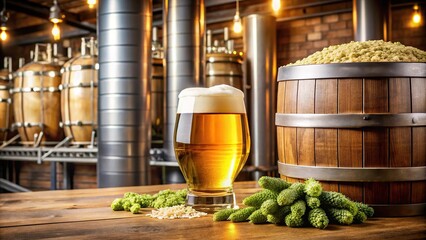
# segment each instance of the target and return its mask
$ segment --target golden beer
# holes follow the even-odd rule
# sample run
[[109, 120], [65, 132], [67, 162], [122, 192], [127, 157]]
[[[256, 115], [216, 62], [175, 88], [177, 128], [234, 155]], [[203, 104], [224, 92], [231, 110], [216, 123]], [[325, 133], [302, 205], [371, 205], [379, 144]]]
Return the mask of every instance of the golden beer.
[[194, 88], [182, 91], [179, 97], [179, 103], [174, 135], [174, 147], [177, 160], [187, 183], [189, 192], [186, 204], [205, 209], [210, 207], [214, 209], [226, 207], [234, 207], [233, 182], [245, 164], [250, 150], [250, 140], [248, 124], [244, 104], [242, 91], [226, 85], [221, 85], [209, 88]]

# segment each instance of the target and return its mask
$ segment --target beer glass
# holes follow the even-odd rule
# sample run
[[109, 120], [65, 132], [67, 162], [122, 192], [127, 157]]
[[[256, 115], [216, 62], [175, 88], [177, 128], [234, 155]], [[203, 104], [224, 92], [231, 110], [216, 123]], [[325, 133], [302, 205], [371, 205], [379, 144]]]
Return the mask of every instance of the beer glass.
[[201, 211], [212, 212], [224, 208], [237, 208], [233, 188], [233, 182], [245, 164], [250, 150], [250, 138], [247, 117], [244, 102], [244, 95], [239, 89], [226, 85], [219, 85], [208, 88], [187, 88], [180, 93], [174, 132], [174, 149], [177, 160], [188, 187], [188, 194], [185, 204]]

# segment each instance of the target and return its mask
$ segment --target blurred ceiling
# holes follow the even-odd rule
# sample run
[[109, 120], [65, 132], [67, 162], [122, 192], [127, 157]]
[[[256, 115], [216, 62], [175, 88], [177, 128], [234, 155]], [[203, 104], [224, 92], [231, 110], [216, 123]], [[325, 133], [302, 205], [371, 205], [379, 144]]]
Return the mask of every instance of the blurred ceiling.
[[[49, 20], [49, 16], [50, 8], [53, 4], [53, 0], [6, 0], [6, 9], [10, 16], [7, 22], [8, 31], [13, 41], [12, 45], [18, 45], [29, 44], [37, 42], [49, 41], [52, 24]], [[64, 21], [61, 25], [62, 38], [67, 38], [78, 37], [96, 34], [96, 6], [90, 9], [87, 0], [57, 0], [62, 12], [65, 16]], [[352, 0], [307, 0], [303, 1], [282, 1], [283, 9], [277, 17], [277, 21], [287, 18], [289, 19], [303, 15], [339, 9], [350, 10], [352, 4]], [[231, 21], [235, 12], [235, 0], [205, 0], [206, 10], [206, 20], [207, 24], [213, 24], [227, 21]], [[240, 0], [240, 11], [242, 16], [252, 13], [260, 13], [271, 12], [269, 4], [271, 0]], [[153, 25], [161, 28], [162, 22], [162, 8], [163, 0], [153, 0]], [[413, 5], [417, 1], [391, 0], [392, 6]], [[0, 3], [0, 10], [3, 6], [3, 0]], [[336, 6], [331, 9], [330, 6]]]

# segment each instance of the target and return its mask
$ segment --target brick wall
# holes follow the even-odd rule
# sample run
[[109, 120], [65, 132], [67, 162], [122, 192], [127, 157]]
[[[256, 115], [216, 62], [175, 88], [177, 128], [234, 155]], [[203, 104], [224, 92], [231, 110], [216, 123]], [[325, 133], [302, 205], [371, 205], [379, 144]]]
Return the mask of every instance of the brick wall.
[[405, 45], [413, 46], [426, 51], [426, 30], [425, 21], [426, 13], [425, 9], [426, 7], [426, 3], [420, 6], [422, 13], [423, 21], [418, 25], [414, 25], [411, 20], [413, 12], [412, 7], [398, 8], [393, 8], [392, 11], [391, 20], [392, 24], [391, 29], [391, 40], [400, 42]]
[[327, 46], [344, 43], [353, 40], [352, 19], [352, 13], [344, 13], [319, 17], [281, 22], [277, 23], [277, 62], [278, 66], [281, 66], [305, 57]]

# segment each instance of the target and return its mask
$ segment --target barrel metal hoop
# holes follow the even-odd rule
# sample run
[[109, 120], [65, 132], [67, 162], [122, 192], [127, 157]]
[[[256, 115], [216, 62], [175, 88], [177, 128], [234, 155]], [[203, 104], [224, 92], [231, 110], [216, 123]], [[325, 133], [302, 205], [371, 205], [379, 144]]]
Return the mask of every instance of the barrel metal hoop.
[[413, 77], [419, 77], [424, 78], [426, 75], [426, 63], [421, 63], [415, 62], [411, 63], [405, 62], [370, 62], [366, 63], [338, 63], [324, 64], [302, 65], [284, 66], [279, 68], [277, 79], [280, 81], [314, 79], [318, 80], [325, 79], [346, 78], [362, 80], [363, 78], [376, 77], [384, 78], [385, 77], [399, 77], [397, 78], [406, 77], [406, 78]]
[[66, 67], [64, 67], [61, 69], [61, 73], [66, 72], [76, 71], [92, 69], [94, 70], [98, 70], [99, 68], [99, 64], [97, 63], [94, 65], [74, 65]]
[[34, 76], [39, 76], [54, 77], [61, 76], [61, 73], [58, 71], [24, 71], [22, 72], [18, 72], [14, 73], [14, 77]]
[[10, 98], [0, 98], [0, 103], [12, 103], [12, 99]]
[[413, 127], [426, 126], [426, 113], [412, 113], [390, 114], [287, 114], [277, 113], [275, 119], [275, 124], [278, 126], [290, 127], [329, 128], [352, 128], [375, 127]]
[[278, 167], [279, 173], [287, 177], [304, 179], [311, 178], [322, 181], [351, 182], [389, 182], [412, 181], [421, 181], [426, 180], [426, 166], [414, 167], [396, 167], [392, 168], [376, 167], [367, 168], [351, 167], [333, 167], [311, 166], [287, 164], [278, 161]]
[[11, 75], [7, 76], [0, 76], [0, 81], [5, 81], [10, 82], [12, 79]]
[[61, 84], [59, 87], [60, 91], [61, 90], [69, 88], [89, 88], [93, 86], [93, 87], [97, 87], [99, 83], [92, 81], [88, 83], [71, 84]]
[[43, 123], [31, 122], [16, 122], [12, 124], [13, 129], [14, 128], [27, 127], [43, 127], [44, 124]]
[[64, 127], [65, 125], [65, 127], [76, 126], [86, 126], [90, 125], [89, 126], [93, 125], [93, 122], [91, 121], [83, 121], [77, 120], [79, 121], [68, 121], [60, 122], [60, 127]]
[[8, 86], [0, 86], [0, 90], [7, 90], [11, 88]]
[[374, 214], [375, 216], [386, 217], [408, 217], [413, 216], [424, 215], [426, 212], [426, 203], [417, 203], [413, 204], [367, 204], [370, 206], [374, 208]]
[[10, 91], [12, 91], [12, 93], [18, 93], [35, 92], [42, 92], [40, 91], [47, 92], [57, 92], [61, 90], [57, 87], [42, 87], [44, 88], [36, 87], [29, 87], [27, 88], [14, 88]]

